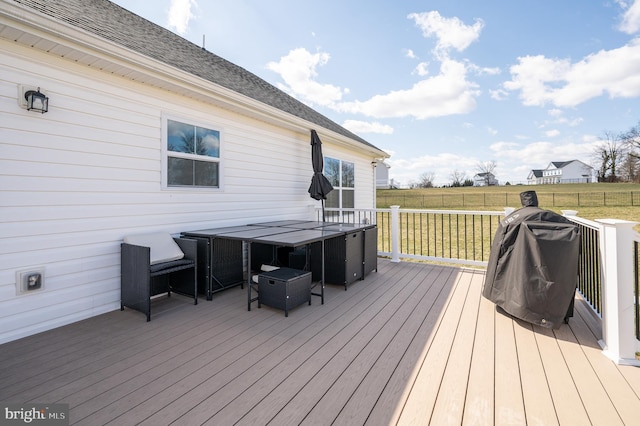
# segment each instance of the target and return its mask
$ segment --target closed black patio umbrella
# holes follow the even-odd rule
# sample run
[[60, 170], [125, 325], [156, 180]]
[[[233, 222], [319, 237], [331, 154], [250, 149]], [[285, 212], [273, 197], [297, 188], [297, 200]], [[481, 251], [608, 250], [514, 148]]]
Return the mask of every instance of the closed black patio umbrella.
[[310, 186], [308, 191], [312, 199], [321, 200], [322, 206], [322, 220], [325, 221], [324, 199], [325, 201], [328, 193], [333, 190], [333, 187], [327, 178], [323, 174], [323, 165], [324, 161], [322, 151], [322, 144], [320, 139], [315, 130], [311, 130], [311, 148], [312, 164], [314, 173], [312, 177]]

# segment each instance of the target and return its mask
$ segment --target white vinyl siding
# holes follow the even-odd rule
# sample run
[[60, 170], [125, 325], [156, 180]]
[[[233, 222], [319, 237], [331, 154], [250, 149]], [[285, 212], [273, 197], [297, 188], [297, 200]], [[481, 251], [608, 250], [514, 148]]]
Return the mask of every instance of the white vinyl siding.
[[[162, 230], [176, 235], [184, 231], [280, 219], [312, 219], [314, 211], [319, 205], [307, 192], [312, 173], [308, 132], [291, 130], [189, 98], [0, 40], [0, 112], [3, 126], [0, 137], [0, 343], [12, 340], [119, 308], [120, 292], [120, 244], [124, 235]], [[163, 186], [163, 118], [168, 116], [223, 130], [223, 148], [220, 160], [224, 167], [221, 189], [191, 188], [187, 191]], [[357, 179], [365, 179], [366, 185], [356, 181], [356, 206], [372, 207], [373, 193], [372, 173], [359, 173], [372, 162], [367, 156], [349, 153]], [[19, 84], [39, 86], [50, 99], [48, 114], [38, 114], [19, 108], [17, 100]], [[45, 268], [45, 289], [31, 294], [15, 295], [16, 271], [37, 267]], [[328, 138], [323, 138], [324, 148], [341, 152]]]

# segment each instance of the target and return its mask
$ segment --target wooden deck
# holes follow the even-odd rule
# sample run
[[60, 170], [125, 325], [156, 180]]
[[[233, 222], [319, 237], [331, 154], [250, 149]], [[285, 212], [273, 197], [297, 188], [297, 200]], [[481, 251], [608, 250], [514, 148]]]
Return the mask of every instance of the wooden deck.
[[69, 403], [71, 424], [220, 425], [311, 425], [466, 424], [592, 425], [640, 424], [640, 368], [616, 365], [603, 356], [597, 343], [598, 324], [578, 297], [573, 320], [556, 331], [531, 326], [496, 312], [495, 306], [480, 296], [484, 271], [411, 263], [393, 263], [381, 259], [378, 272], [349, 287], [327, 286], [324, 306], [314, 297], [312, 306], [302, 305], [284, 317], [283, 312], [266, 307], [246, 310], [246, 290], [231, 289], [193, 306], [187, 298], [175, 296], [154, 301], [151, 323], [145, 322], [144, 315], [130, 310], [116, 311], [0, 346], [0, 402]]

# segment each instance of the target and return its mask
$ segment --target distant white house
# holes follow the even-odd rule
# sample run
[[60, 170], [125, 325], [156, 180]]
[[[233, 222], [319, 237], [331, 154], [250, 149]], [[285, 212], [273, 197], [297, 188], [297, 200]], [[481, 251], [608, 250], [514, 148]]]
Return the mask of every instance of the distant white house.
[[376, 167], [376, 188], [381, 189], [387, 189], [391, 187], [391, 183], [389, 177], [389, 170], [391, 166], [382, 160], [377, 162]]
[[479, 173], [474, 176], [473, 179], [474, 182], [474, 186], [493, 186], [498, 185], [498, 181], [492, 173], [486, 172], [482, 172], [484, 173]]
[[590, 166], [578, 160], [570, 160], [572, 161], [552, 162], [544, 169], [535, 169], [531, 170], [527, 178], [527, 183], [531, 185], [570, 183], [591, 183], [596, 181], [594, 174], [594, 169]]
[[532, 185], [537, 184], [541, 181], [543, 174], [542, 175], [543, 170], [541, 169], [532, 169], [527, 177], [527, 184], [528, 184]]
[[[308, 195], [312, 175], [310, 131], [315, 129], [321, 138], [325, 162], [333, 171], [329, 207], [375, 208], [375, 171], [372, 163], [388, 154], [248, 71], [106, 0], [1, 0], [0, 5], [0, 207], [0, 344], [120, 308], [120, 245], [125, 234], [161, 231], [179, 236], [180, 232], [283, 219], [314, 220], [320, 203]], [[48, 97], [48, 113], [27, 110], [25, 93], [36, 90]], [[30, 271], [42, 272], [42, 286], [23, 293], [18, 280]]]

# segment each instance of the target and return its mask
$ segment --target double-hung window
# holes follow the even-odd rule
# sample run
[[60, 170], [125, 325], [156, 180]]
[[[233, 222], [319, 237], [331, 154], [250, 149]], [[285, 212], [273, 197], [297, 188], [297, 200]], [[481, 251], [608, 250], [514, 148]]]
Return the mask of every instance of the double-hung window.
[[166, 186], [171, 187], [197, 187], [220, 188], [220, 131], [188, 123], [166, 119]]
[[355, 190], [355, 172], [354, 163], [332, 158], [325, 157], [324, 164], [324, 173], [334, 188], [327, 196], [326, 207], [333, 208], [354, 208]]

